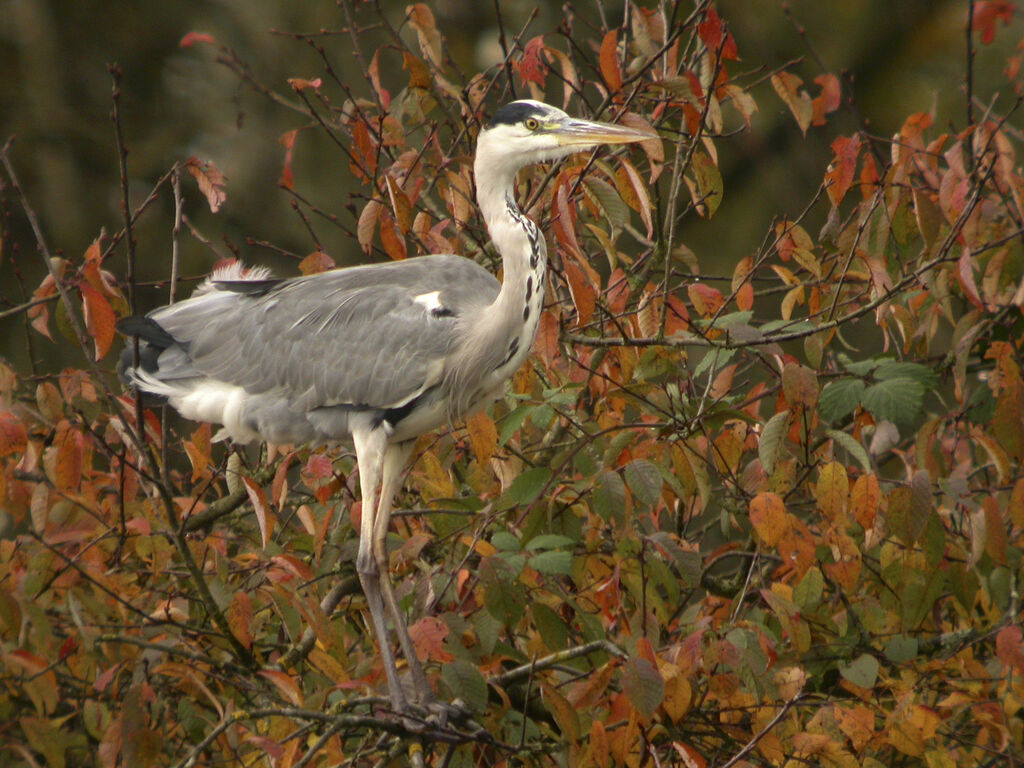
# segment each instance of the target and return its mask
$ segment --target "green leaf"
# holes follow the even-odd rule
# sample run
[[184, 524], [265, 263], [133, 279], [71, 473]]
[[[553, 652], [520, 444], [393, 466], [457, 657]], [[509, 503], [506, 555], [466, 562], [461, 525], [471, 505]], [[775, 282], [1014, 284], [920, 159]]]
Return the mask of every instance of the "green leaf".
[[635, 459], [624, 466], [624, 473], [626, 482], [636, 498], [640, 502], [646, 507], [653, 507], [659, 500], [662, 488], [662, 478], [659, 469], [651, 462], [644, 459]]
[[825, 421], [833, 423], [852, 413], [860, 403], [866, 384], [858, 378], [843, 378], [826, 384], [820, 392], [818, 402], [818, 413]]
[[573, 546], [576, 542], [569, 537], [557, 534], [541, 534], [531, 539], [525, 546], [525, 550], [532, 551], [554, 549]]
[[827, 430], [826, 434], [834, 441], [850, 454], [851, 457], [857, 460], [865, 472], [872, 473], [872, 468], [869, 456], [863, 446], [857, 439], [845, 432], [837, 430]]
[[850, 682], [862, 688], [872, 689], [876, 681], [880, 663], [870, 654], [864, 653], [848, 665], [839, 665], [839, 673]]
[[479, 573], [481, 583], [484, 589], [484, 604], [489, 613], [507, 626], [514, 626], [523, 615], [526, 604], [525, 589], [518, 581], [516, 572], [509, 563], [496, 556], [484, 558], [481, 563]]
[[536, 500], [550, 479], [552, 474], [550, 468], [544, 467], [537, 467], [525, 471], [515, 478], [509, 487], [501, 496], [495, 505], [499, 510], [528, 505]]
[[533, 409], [534, 405], [519, 405], [505, 416], [501, 421], [501, 428], [499, 434], [498, 443], [499, 447], [505, 445], [508, 441], [520, 428], [522, 424]]
[[913, 421], [922, 407], [925, 391], [924, 385], [910, 378], [896, 378], [881, 381], [867, 388], [864, 392], [861, 402], [877, 421], [885, 420], [905, 425]]
[[572, 552], [558, 551], [547, 551], [530, 557], [527, 561], [529, 565], [540, 573], [547, 575], [567, 575], [571, 572], [572, 556]]
[[606, 471], [597, 477], [591, 497], [591, 504], [594, 511], [606, 522], [616, 519], [621, 521], [624, 517], [625, 503], [625, 485], [620, 475], [612, 471]]
[[584, 191], [591, 193], [605, 213], [609, 222], [616, 227], [621, 227], [630, 222], [629, 209], [613, 186], [591, 175], [584, 178]]
[[461, 699], [469, 709], [475, 712], [483, 712], [487, 706], [488, 692], [487, 685], [476, 666], [465, 660], [457, 659], [441, 666], [441, 676], [453, 697]]
[[555, 652], [563, 650], [568, 646], [569, 636], [569, 628], [556, 611], [542, 603], [533, 603], [531, 610], [531, 616], [543, 643], [549, 651]]
[[628, 659], [623, 666], [621, 682], [623, 691], [632, 706], [644, 717], [651, 717], [660, 704], [664, 696], [665, 685], [657, 669], [651, 662], [644, 658], [637, 657]]
[[766, 474], [771, 475], [774, 471], [778, 459], [782, 449], [783, 440], [786, 434], [789, 415], [789, 411], [782, 411], [772, 416], [763, 428], [758, 444], [758, 457], [762, 467]]
[[824, 591], [824, 579], [820, 569], [811, 566], [793, 590], [793, 602], [803, 613], [813, 610], [821, 601]]
[[898, 635], [891, 638], [886, 644], [883, 652], [888, 660], [897, 664], [908, 661], [916, 656], [918, 652], [919, 643], [916, 637], [903, 635]]
[[491, 544], [499, 550], [510, 552], [516, 552], [520, 550], [521, 546], [519, 540], [512, 534], [507, 531], [497, 531], [491, 538]]
[[881, 381], [895, 379], [910, 379], [930, 390], [938, 387], [940, 382], [939, 377], [932, 368], [916, 363], [886, 360], [881, 362], [871, 374], [875, 379]]

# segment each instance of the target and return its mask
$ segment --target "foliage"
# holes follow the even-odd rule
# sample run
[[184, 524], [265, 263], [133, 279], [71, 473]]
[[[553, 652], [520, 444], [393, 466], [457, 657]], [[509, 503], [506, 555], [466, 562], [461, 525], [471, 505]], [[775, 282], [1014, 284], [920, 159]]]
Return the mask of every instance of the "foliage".
[[[445, 251], [496, 263], [472, 203], [471, 146], [488, 110], [516, 94], [548, 99], [573, 113], [656, 127], [663, 139], [626, 154], [582, 156], [522, 174], [519, 195], [548, 235], [554, 270], [534, 355], [500, 403], [446, 435], [421, 440], [392, 539], [392, 570], [417, 648], [442, 699], [461, 699], [481, 728], [411, 725], [388, 717], [379, 693], [384, 682], [352, 568], [359, 511], [351, 453], [288, 448], [258, 457], [220, 449], [207, 425], [181, 424], [122, 395], [112, 377], [114, 319], [136, 309], [135, 228], [159, 195], [174, 200], [173, 254], [185, 222], [184, 171], [215, 213], [233, 194], [214, 163], [190, 157], [169, 170], [138, 209], [129, 209], [125, 146], [114, 101], [125, 216], [120, 232], [100, 235], [81, 259], [50, 254], [26, 197], [20, 203], [50, 272], [31, 297], [2, 316], [24, 320], [30, 350], [44, 336], [61, 346], [67, 367], [55, 373], [0, 364], [0, 497], [9, 528], [0, 541], [0, 739], [9, 765], [397, 764], [506, 765], [994, 765], [1023, 747], [1024, 652], [1019, 601], [1024, 524], [1024, 381], [1021, 376], [1024, 180], [1015, 157], [1020, 137], [1008, 120], [1020, 104], [1019, 50], [991, 104], [976, 105], [968, 76], [965, 115], [911, 114], [891, 140], [863, 130], [832, 137], [833, 158], [801, 216], [775, 220], [760, 247], [723, 276], [710, 258], [685, 246], [683, 232], [716, 215], [727, 191], [718, 162], [737, 135], [756, 133], [758, 109], [788, 109], [802, 134], [831, 131], [832, 115], [855, 106], [836, 74], [741, 63], [742, 46], [711, 4], [628, 6], [622, 23], [570, 15], [563, 29], [508, 38], [504, 66], [469, 76], [454, 67], [428, 5], [412, 5], [396, 26], [375, 6], [341, 4], [345, 29], [290, 36], [322, 57], [322, 73], [296, 73], [284, 92], [271, 88], [224, 41], [193, 33], [181, 45], [212, 48], [240, 82], [296, 113], [296, 129], [283, 136], [280, 185], [310, 230], [310, 253], [296, 255], [296, 270], [315, 273], [338, 263], [318, 245], [317, 228], [340, 227], [373, 260]], [[326, 137], [362, 186], [346, 205], [306, 199], [291, 159], [316, 137]], [[968, 16], [979, 45], [1007, 33], [1011, 3], [972, 2]], [[7, 214], [21, 192], [5, 146]], [[364, 78], [345, 77], [338, 63], [350, 45]]]

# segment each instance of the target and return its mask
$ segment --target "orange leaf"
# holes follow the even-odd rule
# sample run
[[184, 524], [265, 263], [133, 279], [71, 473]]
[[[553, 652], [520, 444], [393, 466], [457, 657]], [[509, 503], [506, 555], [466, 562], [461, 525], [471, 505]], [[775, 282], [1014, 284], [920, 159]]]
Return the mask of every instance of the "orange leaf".
[[289, 190], [293, 189], [294, 181], [291, 165], [295, 140], [298, 130], [297, 128], [283, 133], [278, 139], [278, 143], [282, 145], [285, 149], [285, 155], [282, 166], [281, 176], [278, 181], [278, 185]]
[[185, 167], [188, 172], [196, 181], [201, 192], [206, 198], [212, 213], [217, 212], [226, 199], [226, 194], [224, 190], [225, 177], [211, 162], [201, 161], [192, 155], [185, 163]]
[[400, 261], [405, 259], [407, 255], [406, 241], [399, 231], [396, 223], [386, 211], [382, 210], [380, 214], [380, 236], [382, 245], [385, 251], [390, 258], [395, 261]]
[[543, 310], [538, 323], [538, 328], [535, 340], [534, 347], [546, 365], [550, 366], [559, 355], [559, 321], [550, 310]]
[[996, 657], [1008, 667], [1013, 667], [1024, 673], [1024, 634], [1019, 626], [1005, 626], [996, 634]]
[[825, 124], [825, 115], [835, 111], [840, 105], [841, 92], [838, 78], [834, 74], [826, 73], [815, 78], [814, 82], [822, 88], [821, 94], [812, 100], [812, 125], [819, 126]]
[[443, 621], [435, 617], [425, 617], [412, 624], [409, 628], [409, 634], [414, 646], [417, 657], [422, 661], [427, 661], [431, 660], [443, 663], [452, 661], [454, 657], [443, 647], [443, 643], [449, 633], [449, 628]]
[[618, 56], [617, 30], [611, 29], [604, 37], [601, 44], [599, 54], [599, 62], [601, 75], [610, 92], [614, 93], [620, 90], [622, 86], [622, 79]]
[[87, 329], [94, 342], [95, 358], [98, 362], [105, 356], [109, 349], [114, 337], [116, 317], [106, 298], [88, 283], [84, 282], [79, 285], [79, 291], [82, 297], [84, 314]]
[[64, 419], [59, 423], [51, 445], [54, 451], [53, 474], [54, 483], [58, 491], [67, 492], [73, 492], [78, 490], [82, 475], [84, 462], [84, 441], [80, 432]]
[[189, 32], [183, 36], [179, 42], [179, 48], [186, 48], [196, 44], [214, 44], [215, 42], [214, 38], [210, 35], [206, 33]]
[[584, 327], [592, 317], [596, 303], [596, 292], [583, 271], [576, 262], [574, 256], [567, 254], [563, 260], [563, 270], [577, 314], [577, 327]]
[[336, 265], [332, 258], [322, 251], [317, 250], [305, 257], [298, 265], [299, 271], [304, 275], [316, 274], [334, 269]]
[[720, 291], [703, 283], [692, 283], [687, 286], [687, 293], [690, 300], [694, 307], [701, 316], [705, 317], [709, 317], [715, 314], [725, 302], [724, 298]]
[[483, 411], [478, 411], [466, 420], [466, 424], [473, 453], [478, 463], [483, 464], [490, 460], [497, 445], [497, 431], [493, 420]]
[[784, 533], [789, 528], [785, 507], [781, 497], [772, 492], [761, 492], [750, 501], [749, 508], [751, 522], [757, 535], [767, 546], [772, 547], [776, 546]]
[[851, 490], [850, 507], [853, 516], [857, 523], [865, 530], [872, 527], [878, 510], [880, 495], [880, 491], [878, 481], [874, 474], [869, 474], [858, 477]]
[[825, 181], [827, 185], [827, 193], [833, 206], [838, 206], [854, 180], [856, 164], [860, 148], [860, 141], [858, 137], [847, 137], [839, 136], [830, 144], [835, 156], [825, 176]]
[[243, 647], [251, 650], [252, 644], [252, 639], [250, 628], [253, 616], [253, 608], [251, 600], [248, 594], [242, 591], [236, 591], [226, 611], [226, 618], [230, 631]]

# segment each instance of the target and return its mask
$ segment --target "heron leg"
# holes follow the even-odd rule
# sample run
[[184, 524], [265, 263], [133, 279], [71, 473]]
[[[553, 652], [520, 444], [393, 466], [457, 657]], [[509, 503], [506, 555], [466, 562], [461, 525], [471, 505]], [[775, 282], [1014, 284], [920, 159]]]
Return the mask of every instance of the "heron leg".
[[373, 531], [373, 552], [379, 568], [381, 590], [385, 604], [389, 610], [402, 651], [406, 659], [416, 693], [417, 703], [425, 704], [435, 700], [417, 656], [403, 616], [399, 608], [390, 578], [386, 541], [394, 498], [399, 489], [405, 466], [415, 442], [411, 440], [401, 443], [387, 445], [383, 460], [380, 498]]
[[362, 505], [359, 545], [356, 563], [356, 570], [366, 598], [386, 677], [392, 706], [395, 711], [405, 713], [408, 707], [398, 675], [386, 625], [385, 606], [381, 589], [381, 583], [387, 580], [387, 563], [385, 559], [383, 574], [374, 550], [375, 516], [376, 509], [375, 496], [387, 448], [386, 434], [377, 430], [353, 430], [353, 438], [359, 470]]

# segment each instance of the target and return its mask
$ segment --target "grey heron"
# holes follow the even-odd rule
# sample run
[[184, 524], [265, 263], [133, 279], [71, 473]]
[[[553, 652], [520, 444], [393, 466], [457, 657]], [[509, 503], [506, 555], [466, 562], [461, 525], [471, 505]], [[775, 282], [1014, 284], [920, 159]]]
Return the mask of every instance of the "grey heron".
[[503, 266], [502, 282], [472, 260], [456, 255], [427, 255], [398, 262], [359, 266], [279, 280], [264, 269], [229, 268], [214, 272], [188, 299], [121, 322], [121, 331], [139, 338], [138, 364], [134, 366], [130, 348], [122, 355], [121, 374], [141, 392], [163, 398], [186, 418], [223, 424], [219, 437], [243, 443], [263, 440], [278, 444], [321, 444], [351, 438], [355, 451], [363, 500], [356, 569], [367, 600], [394, 711], [406, 714], [410, 705], [399, 679], [386, 625], [390, 618], [411, 677], [414, 703], [427, 708], [437, 705], [414, 649], [390, 581], [385, 543], [394, 498], [416, 437], [463, 418], [500, 395], [504, 384], [528, 356], [541, 313], [547, 260], [544, 236], [514, 201], [514, 180], [521, 167], [603, 145], [639, 142], [657, 135], [619, 125], [574, 119], [556, 107], [521, 99], [501, 107], [478, 136], [474, 166], [477, 202]]

